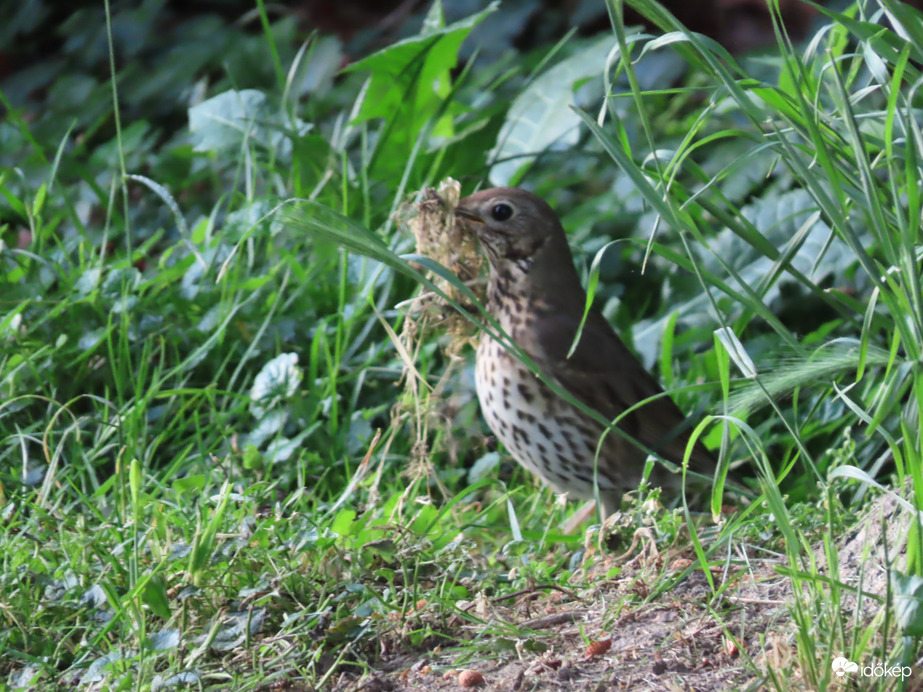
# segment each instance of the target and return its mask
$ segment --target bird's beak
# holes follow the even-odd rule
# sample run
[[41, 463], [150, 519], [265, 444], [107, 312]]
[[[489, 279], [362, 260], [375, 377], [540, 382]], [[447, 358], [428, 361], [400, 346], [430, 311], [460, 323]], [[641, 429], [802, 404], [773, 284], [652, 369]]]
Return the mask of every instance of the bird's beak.
[[464, 207], [460, 206], [455, 209], [455, 215], [467, 221], [471, 221], [476, 223], [483, 224], [484, 223], [480, 215], [473, 211]]

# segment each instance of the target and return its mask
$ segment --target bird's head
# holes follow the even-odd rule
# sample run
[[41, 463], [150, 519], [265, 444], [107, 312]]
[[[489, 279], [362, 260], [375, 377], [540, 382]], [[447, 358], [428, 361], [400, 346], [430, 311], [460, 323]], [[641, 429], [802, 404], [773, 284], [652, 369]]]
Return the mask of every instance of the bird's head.
[[563, 229], [555, 212], [544, 200], [530, 192], [517, 188], [494, 188], [481, 191], [462, 199], [456, 210], [456, 214], [481, 243], [487, 254], [493, 274], [518, 282], [544, 281], [547, 274], [558, 271], [573, 272], [573, 262]]

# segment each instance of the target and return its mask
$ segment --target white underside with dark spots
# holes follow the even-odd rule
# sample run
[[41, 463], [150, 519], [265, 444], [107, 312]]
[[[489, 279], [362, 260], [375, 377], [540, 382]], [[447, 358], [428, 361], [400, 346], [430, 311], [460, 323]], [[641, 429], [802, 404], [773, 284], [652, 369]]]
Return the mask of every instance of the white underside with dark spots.
[[[516, 460], [557, 492], [567, 492], [571, 497], [589, 498], [594, 496], [593, 462], [602, 427], [587, 419], [583, 413], [555, 394], [530, 371], [487, 334], [483, 334], [477, 351], [476, 370], [476, 386], [481, 409], [490, 428]], [[603, 495], [619, 488], [606, 472], [601, 458], [597, 481]], [[586, 434], [577, 432], [581, 427]]]

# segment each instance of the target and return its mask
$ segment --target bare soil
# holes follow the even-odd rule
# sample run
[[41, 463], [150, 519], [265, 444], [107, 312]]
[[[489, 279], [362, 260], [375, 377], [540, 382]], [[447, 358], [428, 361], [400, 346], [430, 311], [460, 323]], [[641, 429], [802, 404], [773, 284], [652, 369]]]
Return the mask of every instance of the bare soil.
[[[358, 678], [344, 675], [333, 687], [342, 692], [372, 692], [473, 689], [484, 690], [696, 691], [753, 690], [766, 688], [805, 689], [794, 652], [795, 628], [791, 613], [791, 580], [779, 574], [780, 560], [751, 558], [740, 547], [734, 554], [733, 565], [711, 572], [712, 586], [701, 569], [689, 569], [695, 558], [691, 550], [652, 556], [644, 550], [621, 564], [617, 557], [602, 561], [579, 581], [593, 585], [578, 592], [542, 585], [502, 599], [482, 598], [469, 606], [483, 625], [456, 617], [452, 623], [460, 648], [441, 646], [422, 653], [398, 652], [383, 656], [379, 668]], [[882, 597], [886, 596], [888, 570], [903, 566], [908, 532], [913, 515], [890, 494], [876, 498], [836, 546], [839, 582]], [[846, 595], [841, 606], [868, 625], [883, 607], [883, 598], [865, 598], [857, 614], [855, 600]], [[813, 555], [821, 577], [828, 571], [825, 552], [820, 544]], [[483, 652], [465, 663], [466, 672], [455, 666], [461, 651]], [[665, 583], [674, 584], [654, 594], [646, 585]], [[838, 687], [848, 688], [850, 680], [833, 678]], [[919, 689], [916, 679], [905, 689]], [[616, 578], [606, 578], [618, 566]]]
[[[711, 575], [721, 593], [716, 597], [701, 569], [692, 571], [669, 590], [654, 597], [644, 592], [655, 568], [680, 575], [692, 561], [683, 556], [673, 558], [667, 567], [638, 559], [624, 566], [615, 579], [604, 578], [612, 565], [604, 563], [590, 576], [591, 589], [567, 593], [551, 588], [535, 588], [503, 602], [489, 601], [473, 605], [487, 625], [477, 627], [458, 620], [459, 639], [469, 643], [475, 638], [489, 654], [466, 665], [484, 680], [472, 690], [696, 690], [700, 692], [761, 687], [764, 675], [757, 672], [767, 664], [767, 647], [759, 638], [781, 642], [792, 627], [786, 603], [789, 582], [775, 573], [773, 561], [752, 562], [749, 570]], [[378, 674], [342, 683], [337, 689], [352, 692], [384, 692], [388, 690], [463, 690], [461, 669], [447, 669], [458, 657], [458, 651], [444, 648], [420, 657], [395, 656]], [[501, 634], [507, 625], [530, 630], [535, 636], [509, 638]], [[782, 659], [790, 658], [785, 652], [778, 652]]]

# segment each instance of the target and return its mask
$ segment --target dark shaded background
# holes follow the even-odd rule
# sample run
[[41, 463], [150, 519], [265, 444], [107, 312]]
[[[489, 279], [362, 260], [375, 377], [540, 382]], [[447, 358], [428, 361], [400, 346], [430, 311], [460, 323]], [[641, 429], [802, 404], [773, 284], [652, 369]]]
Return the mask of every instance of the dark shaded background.
[[[293, 16], [302, 30], [338, 35], [346, 44], [348, 55], [354, 59], [403, 36], [415, 33], [431, 3], [427, 0], [307, 0], [266, 4], [272, 17]], [[0, 15], [5, 18], [0, 29], [0, 82], [66, 48], [70, 37], [81, 24], [92, 18], [104, 28], [104, 5], [102, 0], [79, 0], [73, 3], [60, 0], [1, 0]], [[609, 23], [604, 0], [505, 0], [489, 31], [496, 33], [495, 50], [513, 47], [523, 51], [555, 39], [574, 26], [585, 35], [608, 29]], [[690, 28], [716, 38], [735, 53], [775, 41], [765, 0], [666, 0], [663, 4]], [[157, 33], [167, 34], [191, 18], [214, 14], [252, 31], [260, 31], [254, 0], [148, 0], [128, 3], [116, 1], [109, 3], [114, 17], [129, 8], [150, 14]], [[816, 12], [798, 0], [780, 0], [788, 31], [796, 37], [806, 34]], [[471, 14], [487, 5], [490, 0], [453, 0], [443, 3], [448, 22]], [[641, 18], [629, 12], [628, 21], [641, 24]]]

